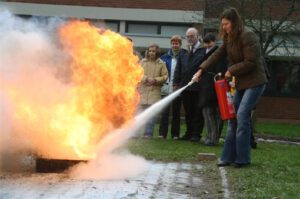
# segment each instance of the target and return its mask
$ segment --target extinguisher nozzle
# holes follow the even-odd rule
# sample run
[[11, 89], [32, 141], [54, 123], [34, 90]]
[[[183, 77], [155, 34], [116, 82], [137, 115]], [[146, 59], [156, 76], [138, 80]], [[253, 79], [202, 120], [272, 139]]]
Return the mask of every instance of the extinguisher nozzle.
[[191, 86], [195, 81], [191, 80], [193, 81], [190, 81], [187, 85], [187, 86]]
[[194, 83], [197, 82], [197, 78], [194, 76], [191, 80], [187, 85], [190, 86]]

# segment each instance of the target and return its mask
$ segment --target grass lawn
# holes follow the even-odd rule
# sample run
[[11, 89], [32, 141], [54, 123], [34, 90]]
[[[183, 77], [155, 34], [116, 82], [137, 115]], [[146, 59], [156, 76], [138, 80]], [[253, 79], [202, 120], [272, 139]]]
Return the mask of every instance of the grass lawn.
[[258, 122], [256, 125], [256, 130], [258, 135], [261, 134], [273, 135], [278, 136], [293, 138], [299, 138], [300, 140], [300, 124], [291, 124], [283, 123], [265, 122]]
[[[288, 199], [299, 198], [300, 194], [300, 145], [291, 145], [271, 143], [259, 143], [258, 148], [252, 151], [252, 165], [246, 168], [238, 169], [231, 167], [226, 168], [227, 173], [230, 186], [231, 195], [235, 198], [273, 198]], [[222, 150], [222, 143], [214, 147], [208, 147], [201, 144], [185, 141], [174, 141], [170, 139], [164, 140], [156, 138], [149, 140], [137, 139], [129, 142], [129, 149], [134, 153], [143, 156], [147, 159], [163, 161], [197, 161], [197, 153], [202, 152], [214, 153], [219, 157]], [[299, 137], [300, 131], [300, 126], [299, 125], [274, 124], [262, 123], [257, 126], [258, 130], [268, 128], [268, 134], [278, 133], [275, 135], [290, 137]], [[217, 173], [212, 172], [208, 174], [214, 179], [220, 179], [218, 171]], [[214, 163], [210, 166], [217, 168]], [[182, 132], [184, 132], [184, 125], [183, 127]]]

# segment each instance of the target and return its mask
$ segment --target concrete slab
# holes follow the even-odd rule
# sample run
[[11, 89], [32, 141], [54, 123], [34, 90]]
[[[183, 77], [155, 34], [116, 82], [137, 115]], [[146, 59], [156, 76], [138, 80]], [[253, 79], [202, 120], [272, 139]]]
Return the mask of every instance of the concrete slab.
[[0, 173], [0, 198], [10, 199], [21, 198], [32, 198], [30, 199], [41, 198], [45, 199], [56, 198], [70, 199], [77, 198], [89, 199], [96, 198], [103, 198], [107, 199], [114, 198], [144, 198], [160, 198], [164, 199], [175, 198], [185, 199], [202, 198], [219, 198], [207, 192], [207, 187], [211, 185], [206, 183], [202, 177], [203, 173], [203, 166], [198, 163], [173, 163], [151, 162], [149, 169], [144, 173], [132, 179], [114, 180], [109, 181], [97, 180], [80, 180], [70, 178], [67, 174], [61, 173], [57, 174], [41, 173], [21, 173], [17, 174], [9, 173]]

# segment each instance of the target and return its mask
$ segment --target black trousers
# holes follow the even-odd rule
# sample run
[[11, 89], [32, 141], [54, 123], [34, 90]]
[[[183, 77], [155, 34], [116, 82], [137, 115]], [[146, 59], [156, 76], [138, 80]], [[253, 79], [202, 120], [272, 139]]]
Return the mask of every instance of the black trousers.
[[201, 108], [198, 107], [198, 101], [199, 91], [195, 91], [187, 90], [182, 93], [183, 107], [184, 105], [185, 114], [186, 126], [187, 128], [185, 136], [187, 137], [194, 138], [201, 138], [203, 128], [204, 124], [204, 120]]
[[[170, 105], [169, 105], [162, 111], [159, 129], [159, 135], [164, 137], [165, 138], [166, 138], [168, 133], [169, 119], [170, 112], [172, 113], [171, 130], [171, 136], [172, 138], [177, 137], [179, 137], [180, 133], [180, 116], [181, 106], [182, 102], [181, 97], [177, 97], [172, 101]], [[167, 96], [162, 96], [162, 98], [166, 97]]]

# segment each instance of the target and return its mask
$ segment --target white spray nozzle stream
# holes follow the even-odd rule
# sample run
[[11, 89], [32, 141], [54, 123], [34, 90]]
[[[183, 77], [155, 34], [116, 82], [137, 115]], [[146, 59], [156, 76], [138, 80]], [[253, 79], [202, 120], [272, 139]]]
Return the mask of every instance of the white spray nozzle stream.
[[189, 83], [188, 82], [187, 86], [191, 86], [192, 84], [196, 82], [196, 77], [194, 75], [193, 77]]

